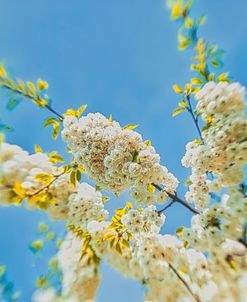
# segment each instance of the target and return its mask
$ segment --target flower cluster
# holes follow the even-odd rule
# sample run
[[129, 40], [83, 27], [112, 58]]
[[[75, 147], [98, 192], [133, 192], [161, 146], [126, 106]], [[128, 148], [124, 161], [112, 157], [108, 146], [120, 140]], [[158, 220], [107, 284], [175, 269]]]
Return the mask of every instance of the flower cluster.
[[[52, 219], [57, 220], [65, 219], [67, 216], [67, 208], [68, 198], [74, 189], [70, 183], [68, 175], [60, 175], [61, 171], [54, 166], [50, 161], [48, 156], [43, 153], [37, 153], [29, 155], [28, 153], [17, 146], [5, 143], [0, 144], [1, 179], [0, 186], [1, 199], [0, 200], [1, 204], [6, 205], [23, 202], [16, 193], [18, 188], [18, 193], [23, 192], [23, 198], [29, 198], [28, 208], [32, 208], [39, 207], [46, 210]], [[38, 175], [51, 175], [51, 180], [49, 188], [42, 190], [43, 186], [45, 188], [44, 183], [37, 180]], [[51, 203], [47, 199], [47, 191], [51, 197]], [[37, 202], [33, 202], [34, 198], [38, 197]], [[53, 178], [57, 180], [53, 182]]]
[[[228, 84], [227, 82], [214, 83], [216, 82], [209, 82], [197, 93], [195, 97], [198, 102], [197, 109], [202, 115], [202, 117], [207, 123], [203, 132], [203, 144], [199, 144], [195, 142], [188, 143], [186, 147], [186, 153], [182, 160], [182, 164], [186, 167], [192, 167], [192, 175], [191, 180], [193, 184], [189, 188], [189, 192], [186, 196], [188, 201], [194, 201], [198, 208], [206, 208], [209, 198], [208, 192], [217, 191], [223, 186], [234, 186], [242, 182], [244, 174], [243, 166], [247, 161], [247, 120], [244, 112], [245, 88], [237, 83]], [[212, 181], [206, 180], [209, 173], [217, 178]]]
[[152, 183], [163, 184], [169, 192], [174, 193], [177, 186], [177, 180], [165, 167], [160, 165], [160, 158], [153, 147], [143, 142], [141, 135], [132, 130], [121, 128], [118, 122], [108, 120], [101, 113], [89, 114], [78, 119], [74, 116], [67, 116], [64, 120], [64, 128], [62, 132], [62, 138], [66, 141], [74, 156], [77, 162], [85, 167], [88, 175], [100, 188], [119, 193], [126, 189], [131, 188], [132, 196], [139, 204], [151, 204], [156, 200], [162, 203], [166, 200], [165, 195], [157, 194], [148, 191], [147, 186]]
[[[109, 264], [116, 270], [118, 271], [126, 277], [131, 278], [135, 280], [142, 281], [144, 277], [143, 272], [140, 266], [136, 253], [132, 250], [130, 246], [122, 246], [120, 254], [113, 245], [109, 244], [107, 241], [102, 239], [107, 234], [109, 234], [109, 228], [111, 224], [110, 222], [101, 222], [93, 221], [88, 224], [88, 230], [92, 237], [92, 241], [91, 242], [92, 246], [98, 257], [102, 258], [103, 256], [106, 261]], [[127, 234], [123, 233], [121, 236], [127, 241]], [[113, 236], [117, 235], [115, 231], [111, 229], [110, 232]]]
[[36, 290], [32, 296], [32, 302], [60, 302], [65, 301], [59, 296], [58, 296], [53, 288], [48, 288], [46, 289], [42, 289]]
[[77, 185], [76, 192], [69, 197], [69, 202], [68, 206], [69, 210], [68, 215], [68, 221], [74, 225], [82, 227], [83, 229], [87, 229], [87, 225], [90, 221], [99, 220], [105, 220], [108, 215], [108, 211], [104, 210], [104, 205], [102, 199], [102, 194], [94, 188], [86, 183], [82, 183]]
[[123, 224], [127, 229], [130, 233], [136, 234], [145, 233], [159, 233], [161, 227], [165, 221], [165, 215], [161, 213], [161, 214], [158, 213], [155, 206], [151, 205], [143, 209], [140, 208], [136, 210], [129, 210], [128, 213], [122, 216], [121, 220]]
[[83, 242], [72, 234], [68, 233], [67, 237], [63, 242], [61, 246], [58, 254], [58, 258], [59, 264], [63, 272], [62, 290], [62, 294], [65, 298], [69, 298], [75, 302], [79, 302], [83, 301], [88, 302], [94, 301], [95, 296], [99, 285], [100, 279], [100, 275], [98, 270], [98, 266], [93, 262], [89, 264], [86, 258], [81, 258], [82, 252], [82, 246]]

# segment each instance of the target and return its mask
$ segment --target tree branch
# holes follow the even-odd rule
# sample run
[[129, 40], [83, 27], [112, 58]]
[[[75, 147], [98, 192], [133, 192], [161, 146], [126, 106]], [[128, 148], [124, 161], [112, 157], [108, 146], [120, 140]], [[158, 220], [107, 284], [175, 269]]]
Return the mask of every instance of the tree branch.
[[193, 292], [188, 284], [178, 272], [170, 263], [169, 266], [169, 267], [174, 273], [183, 284], [194, 299], [195, 301], [200, 302], [201, 302], [200, 298]]
[[202, 142], [204, 143], [204, 140], [203, 140], [201, 131], [198, 123], [198, 119], [195, 117], [191, 103], [190, 98], [190, 96], [187, 96], [188, 105], [189, 105], [188, 111], [191, 115], [194, 123], [196, 127], [197, 131]]
[[[191, 206], [185, 201], [179, 198], [178, 196], [171, 193], [167, 191], [158, 185], [153, 183], [151, 184], [157, 189], [162, 192], [162, 191], [166, 193], [173, 201], [173, 203], [177, 202], [181, 204], [185, 207], [189, 209], [192, 212], [196, 214], [200, 214], [200, 211], [199, 211]], [[167, 207], [164, 209], [163, 209], [164, 211]], [[170, 204], [169, 206], [171, 206]]]

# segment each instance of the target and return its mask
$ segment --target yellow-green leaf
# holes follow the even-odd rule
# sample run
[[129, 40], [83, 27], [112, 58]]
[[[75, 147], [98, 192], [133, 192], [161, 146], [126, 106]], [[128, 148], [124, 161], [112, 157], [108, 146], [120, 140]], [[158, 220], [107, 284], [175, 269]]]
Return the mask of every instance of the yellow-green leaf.
[[36, 90], [35, 85], [31, 82], [27, 81], [29, 82], [26, 83], [28, 87], [33, 94], [36, 94]]
[[56, 140], [58, 136], [60, 129], [60, 123], [57, 121], [53, 123], [53, 131], [52, 136], [54, 140]]
[[82, 113], [86, 110], [87, 106], [86, 104], [84, 105], [82, 105], [75, 113], [76, 116], [79, 117], [80, 117]]
[[129, 124], [125, 126], [122, 128], [125, 130], [132, 130], [138, 127], [138, 125], [133, 124]]
[[152, 140], [147, 140], [143, 142], [147, 145], [145, 146], [149, 146], [148, 147], [152, 146], [151, 141]]
[[173, 118], [174, 117], [181, 113], [184, 109], [185, 108], [177, 108], [172, 114]]
[[217, 79], [217, 81], [226, 81], [228, 78], [229, 73], [227, 72], [220, 74]]
[[54, 123], [56, 120], [54, 117], [51, 117], [47, 119], [46, 120], [43, 126], [44, 128]]

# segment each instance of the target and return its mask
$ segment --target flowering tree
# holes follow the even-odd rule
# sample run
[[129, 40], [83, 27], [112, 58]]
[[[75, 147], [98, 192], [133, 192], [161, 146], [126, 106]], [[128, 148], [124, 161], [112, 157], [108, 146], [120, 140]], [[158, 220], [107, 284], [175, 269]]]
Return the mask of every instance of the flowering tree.
[[[188, 188], [184, 198], [177, 195], [178, 180], [161, 162], [150, 140], [145, 140], [135, 131], [136, 125], [121, 127], [119, 123], [99, 113], [84, 114], [87, 105], [81, 106], [78, 110], [68, 109], [65, 114], [59, 114], [52, 106], [47, 91], [48, 83], [39, 79], [36, 84], [11, 77], [1, 65], [0, 70], [0, 87], [15, 96], [8, 101], [8, 108], [14, 107], [18, 98], [26, 99], [53, 114], [46, 119], [44, 127], [52, 126], [52, 135], [55, 140], [60, 132], [71, 156], [69, 164], [55, 151], [44, 153], [39, 145], [35, 145], [35, 154], [30, 154], [18, 146], [7, 144], [2, 133], [0, 148], [1, 177], [0, 182], [0, 205], [5, 206], [23, 205], [29, 210], [38, 208], [46, 212], [52, 220], [66, 221], [68, 235], [57, 245], [57, 255], [49, 262], [49, 274], [38, 282], [40, 288], [33, 295], [33, 302], [69, 302], [94, 301], [101, 278], [99, 266], [103, 260], [127, 277], [137, 280], [146, 287], [145, 301], [202, 301], [246, 301], [247, 289], [246, 239], [247, 221], [247, 187], [244, 182], [247, 157], [247, 121], [245, 113], [245, 88], [238, 83], [232, 81], [227, 72], [219, 74], [216, 69], [221, 67], [222, 51], [199, 36], [198, 29], [204, 23], [205, 17], [195, 18], [191, 15], [192, 1], [170, 0], [167, 4], [171, 11], [171, 18], [181, 24], [178, 32], [179, 50], [193, 50], [193, 77], [183, 88], [176, 83], [173, 88], [179, 99], [178, 107], [173, 113], [173, 117], [183, 112], [190, 115], [197, 132], [197, 138], [187, 144], [182, 164], [192, 171], [186, 184]], [[179, 203], [193, 213], [190, 229], [179, 225], [176, 234], [161, 234], [160, 230], [165, 221], [165, 211], [175, 203]], [[101, 190], [113, 192], [116, 196], [126, 190], [133, 202], [126, 202], [125, 207], [117, 209], [111, 218], [103, 204], [110, 198], [102, 195]], [[53, 239], [55, 235], [50, 233], [46, 225], [40, 225], [40, 233]], [[81, 181], [81, 174], [85, 174], [96, 185], [92, 186]], [[30, 247], [35, 251], [39, 251], [43, 242], [36, 240]], [[62, 288], [57, 288], [53, 281], [56, 277]], [[11, 300], [19, 298], [14, 291]], [[156, 204], [162, 205], [158, 211]]]

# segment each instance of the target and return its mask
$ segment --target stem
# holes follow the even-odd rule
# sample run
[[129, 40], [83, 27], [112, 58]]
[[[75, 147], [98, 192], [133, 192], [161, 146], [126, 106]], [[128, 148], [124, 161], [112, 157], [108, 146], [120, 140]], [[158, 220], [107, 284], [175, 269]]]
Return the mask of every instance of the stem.
[[173, 199], [169, 204], [162, 209], [158, 211], [158, 213], [159, 215], [174, 204], [172, 203], [176, 203], [175, 202]]
[[38, 194], [43, 191], [49, 189], [50, 186], [61, 176], [65, 173], [64, 170], [63, 172], [57, 175], [54, 175], [54, 177], [52, 181], [47, 185], [43, 187], [42, 187], [34, 192], [33, 193], [29, 193], [28, 196], [29, 197], [33, 197], [33, 196]]
[[58, 118], [59, 116], [59, 120], [62, 121], [64, 120], [64, 117], [54, 110], [51, 106], [47, 104], [45, 107], [51, 112], [57, 116]]
[[189, 209], [192, 212], [196, 214], [200, 214], [200, 212], [196, 209], [191, 206], [185, 201], [179, 198], [178, 196], [171, 193], [167, 191], [158, 185], [153, 183], [152, 184], [153, 186], [160, 191], [162, 191], [166, 193], [173, 201], [173, 203], [177, 202], [181, 204], [185, 207]]
[[169, 267], [174, 273], [183, 284], [194, 299], [195, 301], [200, 302], [201, 302], [200, 298], [193, 292], [188, 284], [178, 272], [170, 263], [169, 266]]
[[204, 143], [204, 141], [202, 137], [201, 131], [198, 123], [198, 119], [195, 117], [191, 103], [190, 98], [190, 96], [187, 96], [187, 99], [189, 107], [188, 110], [192, 117], [194, 123], [196, 127], [198, 133], [202, 142]]
[[[33, 100], [41, 100], [40, 96], [38, 95], [35, 96], [37, 97], [28, 94], [22, 91], [23, 90], [16, 89], [12, 87], [6, 83], [1, 86], [5, 88], [24, 97]], [[63, 121], [64, 117], [52, 108], [50, 105], [46, 104], [44, 107], [48, 108], [47, 109], [58, 117], [60, 121]]]

